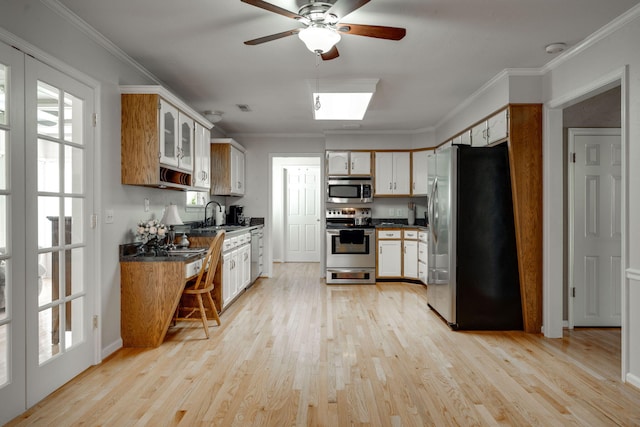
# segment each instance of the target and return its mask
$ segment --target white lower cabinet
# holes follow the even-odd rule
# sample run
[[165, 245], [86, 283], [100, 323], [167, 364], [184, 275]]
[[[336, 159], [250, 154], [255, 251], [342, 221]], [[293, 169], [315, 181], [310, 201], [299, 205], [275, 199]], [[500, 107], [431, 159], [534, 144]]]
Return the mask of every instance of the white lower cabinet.
[[[427, 231], [419, 231], [416, 229], [406, 229], [402, 230], [394, 229], [379, 229], [377, 232], [377, 278], [402, 278], [415, 280], [419, 279], [426, 283], [426, 258], [427, 254], [426, 243]], [[425, 239], [424, 242], [420, 241], [421, 237]]]
[[402, 248], [400, 239], [394, 240], [384, 240], [378, 239], [378, 246], [377, 263], [378, 267], [377, 272], [377, 277], [401, 277], [402, 259]]
[[248, 232], [237, 236], [225, 238], [222, 257], [223, 262], [222, 267], [222, 295], [223, 309], [227, 307], [248, 285], [250, 281], [251, 258], [250, 237], [250, 233]]
[[231, 286], [235, 287], [235, 269], [232, 268], [232, 251], [222, 254], [223, 263], [222, 266], [222, 292], [223, 308], [225, 308], [231, 301], [233, 297], [234, 291]]
[[414, 240], [403, 240], [403, 277], [413, 279], [418, 279], [418, 242]]
[[427, 231], [420, 231], [418, 234], [418, 278], [422, 283], [427, 284], [428, 270], [428, 244], [427, 240], [429, 236]]

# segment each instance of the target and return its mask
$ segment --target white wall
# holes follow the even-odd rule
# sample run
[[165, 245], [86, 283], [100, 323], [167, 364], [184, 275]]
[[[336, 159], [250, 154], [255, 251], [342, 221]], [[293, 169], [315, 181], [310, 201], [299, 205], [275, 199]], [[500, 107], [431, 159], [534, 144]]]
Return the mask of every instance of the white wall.
[[[640, 39], [640, 7], [636, 7], [632, 14], [633, 18], [626, 25], [597, 42], [566, 57], [560, 63], [552, 64], [552, 68], [544, 77], [544, 101], [558, 103], [582, 96], [586, 87], [591, 87], [596, 83], [609, 81], [608, 76], [617, 74], [625, 68], [628, 77], [623, 85], [622, 99], [628, 101], [627, 110], [622, 113], [627, 128], [623, 128], [628, 146], [626, 156], [627, 186], [625, 195], [626, 201], [626, 240], [628, 244], [623, 250], [623, 255], [626, 251], [627, 276], [637, 280], [625, 280], [623, 291], [626, 295], [626, 304], [627, 318], [622, 317], [626, 343], [623, 347], [623, 359], [627, 368], [626, 379], [640, 387], [640, 317], [638, 313], [640, 305], [640, 283], [637, 279], [640, 275], [640, 223], [634, 220], [640, 216], [640, 199], [639, 195], [640, 179], [640, 169], [634, 166], [640, 163], [640, 52], [637, 46]], [[561, 237], [557, 235], [549, 245], [561, 242]]]

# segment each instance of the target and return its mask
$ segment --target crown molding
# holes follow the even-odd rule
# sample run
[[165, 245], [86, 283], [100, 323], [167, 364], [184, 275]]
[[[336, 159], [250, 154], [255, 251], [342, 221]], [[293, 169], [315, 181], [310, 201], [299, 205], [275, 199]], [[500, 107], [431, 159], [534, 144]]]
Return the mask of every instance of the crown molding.
[[116, 45], [81, 18], [57, 0], [41, 0], [41, 2], [66, 20], [110, 53], [123, 62], [131, 66], [153, 82], [158, 84], [162, 84], [161, 80], [132, 58]]
[[571, 59], [610, 35], [619, 30], [632, 21], [640, 17], [640, 3], [627, 11], [615, 19], [599, 29], [563, 53], [546, 64], [541, 68], [543, 75], [556, 68], [563, 63]]

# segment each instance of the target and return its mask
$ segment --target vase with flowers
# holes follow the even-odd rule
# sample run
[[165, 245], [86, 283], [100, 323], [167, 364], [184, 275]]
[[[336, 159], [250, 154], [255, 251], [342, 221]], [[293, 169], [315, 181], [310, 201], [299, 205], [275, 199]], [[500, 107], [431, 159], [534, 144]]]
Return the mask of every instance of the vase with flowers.
[[159, 255], [159, 252], [164, 249], [168, 228], [157, 219], [153, 219], [145, 221], [140, 221], [137, 226], [136, 231], [136, 239], [143, 243], [140, 247], [139, 251], [143, 253], [148, 253], [151, 255]]

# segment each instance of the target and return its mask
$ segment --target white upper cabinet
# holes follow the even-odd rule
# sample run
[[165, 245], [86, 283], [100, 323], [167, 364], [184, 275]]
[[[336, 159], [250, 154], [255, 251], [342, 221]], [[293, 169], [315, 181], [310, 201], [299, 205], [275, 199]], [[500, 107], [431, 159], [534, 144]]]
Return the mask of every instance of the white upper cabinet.
[[411, 190], [410, 159], [410, 152], [375, 152], [375, 195], [410, 195]]
[[500, 140], [507, 138], [508, 134], [508, 113], [506, 109], [489, 118], [487, 122], [487, 143], [491, 144]]
[[454, 143], [462, 145], [471, 145], [471, 132], [472, 131], [468, 130], [458, 136], [457, 138], [459, 138], [457, 142], [454, 139]]
[[245, 195], [245, 157], [244, 153], [235, 147], [231, 146], [231, 189], [232, 194], [241, 195]]
[[477, 147], [489, 145], [504, 139], [508, 136], [508, 113], [506, 108], [473, 127], [471, 130], [471, 139], [472, 145]]
[[371, 176], [371, 152], [354, 152], [356, 151], [350, 153], [350, 175], [362, 175]]
[[328, 176], [345, 176], [356, 175], [371, 176], [371, 151], [355, 151], [351, 152], [347, 151], [327, 151], [326, 155], [327, 173]]
[[193, 119], [181, 112], [179, 112], [178, 117], [179, 117], [178, 160], [178, 168], [188, 172], [193, 172], [194, 152], [194, 131], [195, 123]]
[[210, 149], [209, 145], [210, 135], [210, 131], [199, 123], [195, 123], [195, 138], [194, 142], [195, 146], [194, 169], [192, 184], [195, 188], [209, 191], [210, 187]]
[[411, 192], [413, 196], [424, 195], [428, 195], [428, 157], [432, 150], [424, 150], [420, 151], [414, 151], [412, 154], [412, 185]]
[[178, 141], [178, 137], [179, 128], [178, 119], [179, 113], [177, 108], [161, 98], [160, 101], [160, 133], [159, 137], [160, 141], [160, 163], [169, 166], [178, 167], [179, 160]]
[[472, 146], [476, 147], [487, 146], [486, 131], [486, 120], [471, 128], [471, 140]]
[[327, 152], [326, 157], [327, 167], [327, 171], [328, 175], [349, 175], [349, 152]]

